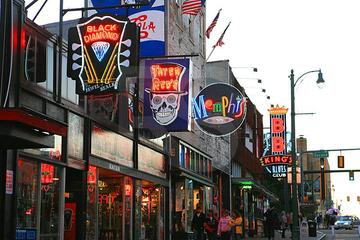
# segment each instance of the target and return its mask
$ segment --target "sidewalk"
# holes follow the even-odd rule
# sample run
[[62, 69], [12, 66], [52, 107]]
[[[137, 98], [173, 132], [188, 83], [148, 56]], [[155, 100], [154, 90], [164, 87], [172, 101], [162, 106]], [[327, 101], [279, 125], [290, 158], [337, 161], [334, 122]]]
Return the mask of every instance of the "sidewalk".
[[[321, 232], [322, 231], [317, 231], [317, 237], [308, 237], [308, 232], [302, 231], [300, 233], [301, 240], [320, 240], [325, 238], [326, 236], [327, 235]], [[285, 238], [281, 238], [281, 232], [277, 231], [275, 231], [275, 240], [283, 240], [283, 239], [287, 240], [291, 240], [291, 233], [288, 231], [286, 231], [285, 236]], [[247, 237], [244, 239], [260, 239], [265, 240], [268, 238], [254, 237]]]

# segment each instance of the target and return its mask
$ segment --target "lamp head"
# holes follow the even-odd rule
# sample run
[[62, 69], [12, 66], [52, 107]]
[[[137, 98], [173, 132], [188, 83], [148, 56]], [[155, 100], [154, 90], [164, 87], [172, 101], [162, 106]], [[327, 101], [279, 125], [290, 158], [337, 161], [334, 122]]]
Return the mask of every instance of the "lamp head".
[[322, 88], [324, 86], [325, 82], [323, 78], [323, 76], [321, 70], [319, 70], [318, 76], [318, 80], [316, 82], [319, 88]]

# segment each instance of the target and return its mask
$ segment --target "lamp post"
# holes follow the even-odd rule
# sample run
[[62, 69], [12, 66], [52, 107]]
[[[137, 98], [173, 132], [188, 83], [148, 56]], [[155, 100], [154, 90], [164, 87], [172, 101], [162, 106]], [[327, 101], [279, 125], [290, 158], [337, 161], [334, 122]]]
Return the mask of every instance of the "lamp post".
[[296, 148], [295, 143], [296, 145], [295, 122], [295, 96], [294, 94], [296, 85], [301, 78], [309, 73], [318, 72], [318, 77], [317, 84], [319, 85], [324, 83], [324, 79], [323, 79], [321, 70], [315, 70], [309, 71], [303, 74], [295, 80], [294, 72], [292, 68], [289, 78], [290, 78], [291, 98], [291, 145], [292, 167], [292, 204], [293, 220], [292, 239], [298, 240], [300, 239], [300, 235], [298, 215], [298, 206], [297, 193], [296, 170]]

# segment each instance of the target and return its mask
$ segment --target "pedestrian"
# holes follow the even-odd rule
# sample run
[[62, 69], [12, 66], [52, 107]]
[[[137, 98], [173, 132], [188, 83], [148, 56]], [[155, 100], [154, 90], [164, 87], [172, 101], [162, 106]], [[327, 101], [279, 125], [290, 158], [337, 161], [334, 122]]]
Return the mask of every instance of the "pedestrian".
[[193, 231], [195, 235], [195, 240], [204, 240], [204, 231], [205, 215], [202, 211], [201, 207], [197, 205], [195, 213], [192, 220], [191, 226]]
[[230, 240], [231, 238], [231, 232], [233, 221], [229, 214], [229, 211], [225, 210], [224, 209], [223, 215], [219, 220], [217, 233], [221, 240]]
[[292, 214], [293, 216], [292, 211], [290, 214], [288, 211], [287, 216], [287, 224], [289, 227], [290, 234], [292, 231], [292, 226], [293, 226], [292, 222], [293, 218], [292, 220]]
[[217, 237], [218, 221], [214, 216], [213, 212], [214, 211], [210, 210], [204, 224], [204, 227], [207, 234], [207, 239], [210, 240], [216, 240]]
[[316, 218], [317, 226], [318, 229], [320, 229], [320, 225], [322, 221], [322, 215], [323, 214], [319, 213]]
[[234, 217], [233, 224], [235, 240], [241, 240], [243, 235], [243, 219], [241, 215], [238, 211], [235, 211], [234, 213]]
[[267, 233], [266, 235], [269, 240], [272, 239], [274, 239], [275, 233], [275, 229], [277, 228], [278, 224], [279, 221], [278, 216], [275, 210], [273, 203], [270, 203], [270, 208], [266, 211], [264, 215], [265, 219], [265, 223], [267, 231]]
[[282, 211], [280, 215], [280, 225], [282, 232], [282, 238], [285, 238], [285, 233], [288, 225], [287, 224], [287, 217], [285, 211]]

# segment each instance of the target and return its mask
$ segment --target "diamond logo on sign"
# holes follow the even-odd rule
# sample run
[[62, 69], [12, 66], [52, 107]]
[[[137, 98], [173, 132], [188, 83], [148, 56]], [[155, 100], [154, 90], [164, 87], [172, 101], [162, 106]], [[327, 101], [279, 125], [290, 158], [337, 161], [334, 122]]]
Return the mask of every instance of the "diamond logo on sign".
[[94, 53], [97, 59], [101, 62], [109, 49], [111, 43], [105, 42], [99, 41], [101, 42], [94, 42], [91, 46]]

